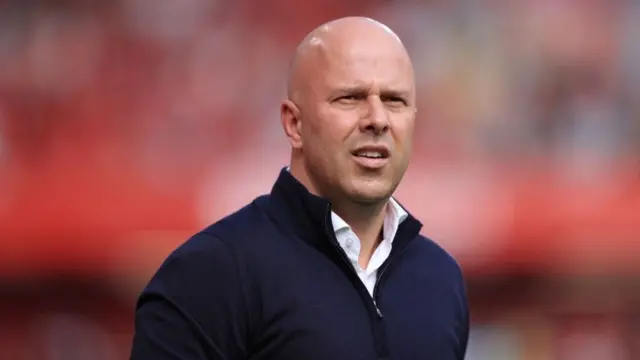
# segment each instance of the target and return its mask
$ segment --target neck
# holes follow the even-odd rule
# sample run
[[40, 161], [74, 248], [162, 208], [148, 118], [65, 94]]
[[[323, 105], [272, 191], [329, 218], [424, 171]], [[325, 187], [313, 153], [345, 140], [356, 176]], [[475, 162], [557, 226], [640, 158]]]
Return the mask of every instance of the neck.
[[302, 163], [292, 160], [290, 170], [291, 174], [303, 184], [312, 194], [326, 198], [332, 203], [332, 210], [346, 222], [351, 227], [353, 232], [357, 235], [361, 243], [360, 260], [360, 264], [365, 267], [377, 247], [381, 241], [384, 222], [388, 201], [369, 204], [359, 204], [343, 198], [329, 194], [324, 194], [313, 182]]
[[353, 232], [357, 235], [361, 245], [359, 262], [361, 266], [366, 267], [370, 258], [382, 239], [383, 226], [388, 202], [364, 205], [349, 203], [343, 202], [334, 202], [333, 211], [345, 221], [351, 227]]

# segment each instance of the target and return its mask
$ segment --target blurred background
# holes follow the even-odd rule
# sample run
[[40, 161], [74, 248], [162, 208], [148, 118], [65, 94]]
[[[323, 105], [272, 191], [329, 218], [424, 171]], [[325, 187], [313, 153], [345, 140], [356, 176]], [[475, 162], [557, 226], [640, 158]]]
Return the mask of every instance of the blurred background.
[[135, 298], [164, 257], [191, 234], [269, 190], [280, 169], [287, 164], [289, 150], [278, 119], [288, 58], [307, 31], [330, 19], [347, 15], [369, 15], [390, 25], [403, 38], [415, 62], [419, 91], [419, 111], [414, 158], [397, 196], [424, 224], [424, 232], [456, 256], [466, 273], [474, 323], [467, 360], [529, 360], [540, 359], [623, 360], [640, 358], [640, 0], [398, 0], [394, 1], [192, 0], [5, 0], [0, 2], [0, 358], [11, 360], [111, 360], [128, 358]]

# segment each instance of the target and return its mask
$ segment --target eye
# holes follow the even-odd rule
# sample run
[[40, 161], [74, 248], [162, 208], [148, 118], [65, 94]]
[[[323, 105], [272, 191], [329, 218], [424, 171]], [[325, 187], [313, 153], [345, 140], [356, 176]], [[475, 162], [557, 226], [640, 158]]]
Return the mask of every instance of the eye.
[[340, 97], [335, 100], [338, 102], [347, 104], [349, 103], [353, 103], [362, 100], [363, 97], [358, 95], [352, 95], [345, 95]]
[[399, 97], [395, 97], [391, 96], [392, 97], [385, 97], [382, 99], [384, 103], [386, 103], [395, 106], [403, 106], [407, 105], [407, 103], [405, 99]]

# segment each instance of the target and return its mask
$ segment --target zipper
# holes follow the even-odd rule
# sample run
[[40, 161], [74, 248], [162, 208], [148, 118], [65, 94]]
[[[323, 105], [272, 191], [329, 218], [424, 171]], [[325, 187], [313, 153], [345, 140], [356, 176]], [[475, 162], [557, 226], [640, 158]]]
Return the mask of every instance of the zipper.
[[380, 318], [378, 319], [383, 319], [384, 317], [375, 300], [374, 298], [373, 303], [375, 308], [378, 316]]
[[374, 304], [378, 312], [379, 317], [382, 318], [383, 316], [379, 309], [377, 305], [379, 286], [384, 276], [387, 272], [387, 269], [391, 267], [392, 263], [392, 259], [396, 258], [401, 256], [408, 246], [404, 246], [397, 255], [393, 254], [393, 253], [389, 255], [387, 261], [379, 271], [380, 271], [375, 283], [373, 291], [373, 298]]
[[[408, 247], [406, 243], [401, 247], [395, 247], [379, 271], [372, 293], [370, 295], [368, 289], [364, 289], [375, 310], [378, 322], [372, 325], [373, 334], [378, 358], [388, 358], [389, 354], [388, 345], [384, 335], [386, 331], [382, 320], [384, 316], [377, 303], [379, 288], [381, 282], [396, 258], [400, 257]], [[332, 245], [339, 254], [342, 260], [347, 263], [359, 283], [358, 286], [365, 287], [360, 279], [356, 270], [344, 250], [340, 246], [333, 230], [329, 227], [331, 213], [330, 204], [327, 204], [325, 218], [325, 230], [331, 241]]]
[[[340, 246], [338, 242], [334, 232], [330, 228], [328, 219], [331, 213], [330, 206], [331, 205], [327, 205], [327, 209], [325, 217], [325, 228], [327, 233], [331, 239], [331, 243], [340, 255], [343, 261], [347, 263], [349, 267], [358, 280], [359, 282], [360, 280], [356, 270], [348, 257], [344, 251]], [[379, 280], [383, 273], [382, 272], [374, 287], [373, 296], [370, 296], [373, 305], [376, 311], [378, 318], [381, 319], [384, 317], [376, 302], [375, 297], [376, 290]], [[386, 265], [385, 270], [387, 266]]]

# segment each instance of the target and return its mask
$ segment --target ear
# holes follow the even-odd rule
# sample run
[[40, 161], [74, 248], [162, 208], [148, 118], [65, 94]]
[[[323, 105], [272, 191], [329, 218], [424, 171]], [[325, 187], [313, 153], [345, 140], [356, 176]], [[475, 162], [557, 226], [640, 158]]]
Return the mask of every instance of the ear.
[[289, 100], [284, 100], [281, 105], [281, 123], [285, 133], [289, 139], [292, 147], [298, 149], [302, 147], [302, 133], [301, 129], [302, 123], [300, 117], [300, 111], [296, 104]]

